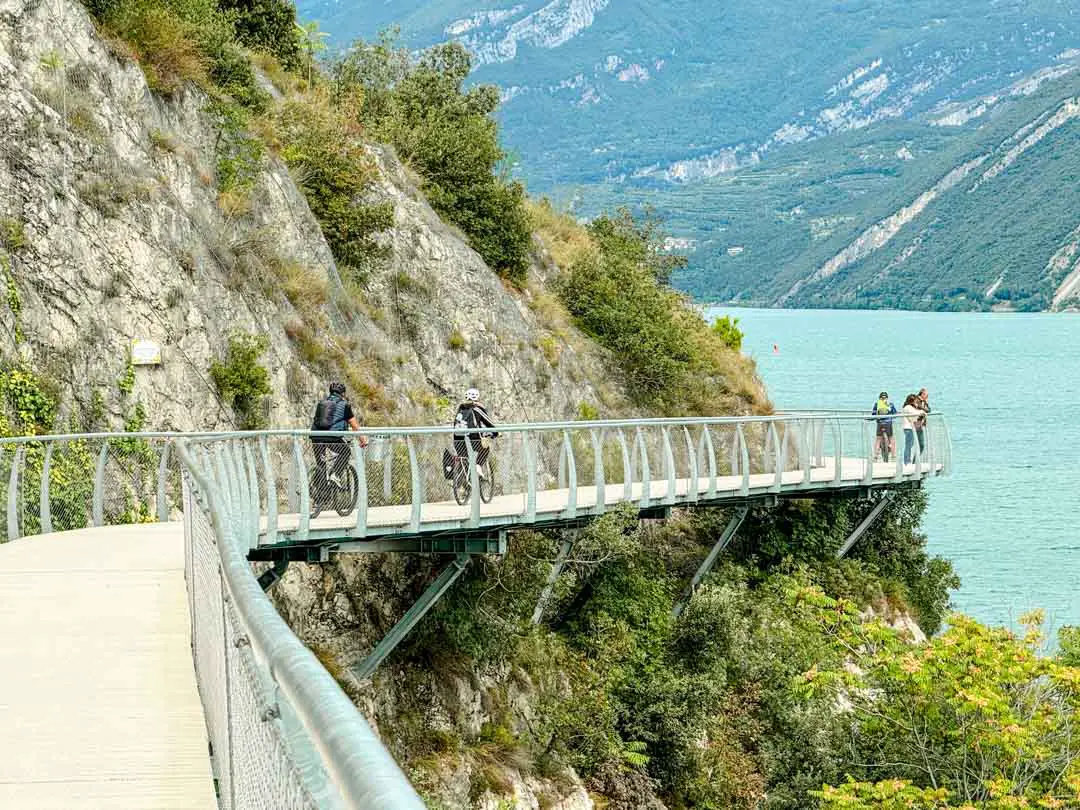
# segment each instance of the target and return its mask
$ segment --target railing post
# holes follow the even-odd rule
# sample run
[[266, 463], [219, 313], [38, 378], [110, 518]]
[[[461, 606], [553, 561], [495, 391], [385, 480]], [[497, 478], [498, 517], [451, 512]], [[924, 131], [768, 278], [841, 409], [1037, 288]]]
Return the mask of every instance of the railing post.
[[648, 508], [651, 502], [651, 475], [647, 451], [645, 444], [641, 427], [636, 427], [636, 435], [635, 442], [637, 454], [641, 468], [641, 485], [642, 489], [639, 503], [641, 508]]
[[674, 504], [676, 499], [676, 480], [675, 465], [672, 446], [670, 439], [670, 430], [666, 425], [661, 430], [664, 459], [666, 486], [666, 493], [662, 503], [667, 505]]
[[633, 487], [634, 477], [630, 451], [626, 439], [624, 430], [620, 428], [616, 430], [618, 438], [623, 462], [623, 475], [624, 479], [623, 490], [623, 500], [629, 502], [633, 500]]
[[266, 525], [265, 534], [268, 544], [275, 544], [278, 539], [278, 511], [276, 478], [274, 473], [269, 450], [269, 441], [267, 435], [262, 435], [259, 440], [260, 454], [264, 472], [264, 484], [266, 492]]
[[366, 472], [366, 458], [367, 448], [361, 447], [357, 439], [351, 439], [353, 446], [352, 462], [357, 479], [358, 490], [357, 501], [357, 512], [356, 523], [349, 535], [355, 537], [365, 537], [367, 533], [368, 495], [368, 484]]
[[565, 442], [560, 444], [558, 463], [557, 480], [557, 485], [558, 489], [563, 489], [567, 488], [567, 451]]
[[699, 449], [699, 455], [707, 459], [708, 465], [708, 477], [709, 481], [706, 493], [707, 498], [712, 499], [716, 497], [717, 483], [717, 466], [715, 453], [711, 438], [711, 433], [707, 425], [703, 425]]
[[243, 441], [242, 446], [248, 484], [249, 494], [248, 510], [250, 525], [250, 532], [248, 538], [248, 549], [256, 549], [260, 543], [261, 531], [261, 502], [257, 471], [253, 453], [249, 441]]
[[834, 468], [833, 481], [838, 484], [842, 481], [843, 449], [843, 430], [839, 420], [833, 418], [830, 422], [834, 437]]
[[863, 426], [862, 435], [862, 440], [864, 447], [865, 471], [864, 469], [863, 483], [868, 486], [872, 483], [874, 475], [874, 462], [873, 437], [876, 433], [876, 420], [871, 420], [860, 424]]
[[771, 443], [774, 449], [774, 480], [770, 490], [774, 492], [780, 492], [783, 485], [783, 475], [788, 448], [789, 434], [788, 426], [785, 421], [782, 444], [778, 439], [774, 421], [768, 424], [768, 440], [765, 445]]
[[311, 508], [310, 508], [309, 478], [304, 459], [299, 435], [293, 434], [292, 439], [292, 446], [293, 464], [298, 480], [298, 486], [299, 501], [298, 508], [298, 526], [295, 540], [299, 542], [306, 542], [309, 533]]
[[526, 518], [529, 523], [535, 522], [536, 518], [537, 474], [537, 462], [536, 445], [529, 429], [522, 432], [523, 447], [526, 469]]
[[804, 428], [799, 430], [800, 442], [800, 456], [803, 460], [802, 467], [802, 481], [804, 485], [809, 485], [812, 480], [813, 457], [814, 447], [816, 444], [816, 421], [810, 420]]
[[388, 435], [383, 442], [383, 493], [385, 502], [390, 505], [393, 501], [392, 468], [394, 451], [392, 438]]
[[159, 522], [166, 522], [169, 518], [169, 510], [167, 500], [167, 487], [168, 463], [172, 444], [172, 440], [165, 440], [162, 446], [158, 468], [156, 497], [157, 501], [157, 518]]
[[767, 427], [765, 439], [761, 447], [761, 467], [763, 473], [776, 472], [776, 465], [770, 471], [770, 462], [775, 463], [775, 455], [778, 451], [778, 446], [777, 433], [774, 422], [769, 422]]
[[7, 529], [9, 542], [20, 538], [19, 517], [19, 473], [23, 458], [25, 445], [19, 444], [15, 451], [9, 476], [7, 507]]
[[688, 473], [689, 477], [686, 496], [689, 502], [697, 502], [699, 499], [699, 478], [698, 459], [688, 427], [684, 425], [683, 430], [688, 455], [689, 467]]
[[563, 429], [563, 447], [566, 456], [568, 479], [567, 483], [568, 489], [568, 497], [565, 517], [572, 519], [577, 515], [578, 486], [576, 466], [569, 430]]
[[740, 456], [740, 464], [742, 475], [740, 491], [741, 496], [746, 497], [749, 495], [750, 468], [749, 459], [749, 455], [741, 422], [737, 427], [737, 441], [739, 446]]
[[56, 442], [50, 441], [46, 443], [41, 477], [39, 506], [41, 529], [41, 534], [47, 534], [53, 531], [51, 512], [50, 487], [51, 483], [51, 461]]
[[480, 508], [479, 475], [477, 461], [477, 453], [473, 445], [471, 435], [467, 435], [465, 441], [469, 465], [470, 491], [470, 527], [479, 527], [480, 517]]
[[94, 526], [98, 527], [104, 524], [104, 481], [109, 440], [103, 439], [96, 463], [94, 485], [92, 500], [92, 511]]
[[422, 482], [413, 439], [411, 435], [406, 437], [406, 443], [410, 466], [411, 496], [410, 530], [414, 533], [418, 533], [420, 528], [421, 510], [423, 502]]
[[594, 428], [590, 430], [590, 437], [594, 451], [594, 466], [596, 497], [595, 502], [596, 514], [601, 515], [606, 511], [606, 486], [603, 456], [603, 431]]

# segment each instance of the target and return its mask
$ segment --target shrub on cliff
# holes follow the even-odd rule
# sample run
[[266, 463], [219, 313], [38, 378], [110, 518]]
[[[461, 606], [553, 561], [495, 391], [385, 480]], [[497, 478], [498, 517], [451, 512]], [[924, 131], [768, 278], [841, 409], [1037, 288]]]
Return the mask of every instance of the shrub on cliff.
[[636, 221], [626, 209], [611, 215], [602, 215], [586, 226], [589, 247], [574, 251], [557, 284], [559, 295], [584, 332], [612, 351], [623, 372], [628, 393], [641, 404], [664, 413], [715, 415], [762, 410], [768, 407], [751, 362], [732, 349], [724, 337], [711, 330], [689, 300], [666, 285], [672, 271], [683, 262], [662, 249], [661, 234], [650, 216]]
[[499, 102], [497, 89], [486, 85], [463, 88], [472, 66], [470, 54], [457, 42], [432, 47], [414, 62], [390, 35], [375, 43], [359, 42], [332, 67], [335, 93], [339, 99], [355, 97], [360, 89], [363, 101], [357, 109], [358, 119], [375, 138], [393, 144], [402, 158], [421, 175], [426, 196], [437, 213], [463, 230], [474, 248], [495, 271], [519, 284], [525, 280], [531, 236], [523, 186], [499, 173], [498, 166], [505, 156], [498, 143], [498, 128], [493, 116]]

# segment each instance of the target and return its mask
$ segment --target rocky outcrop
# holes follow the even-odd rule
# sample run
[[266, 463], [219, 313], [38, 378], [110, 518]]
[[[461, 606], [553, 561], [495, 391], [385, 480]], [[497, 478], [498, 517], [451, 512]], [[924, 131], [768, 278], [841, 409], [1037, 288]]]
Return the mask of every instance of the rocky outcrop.
[[[541, 290], [521, 293], [508, 289], [458, 233], [439, 219], [390, 150], [371, 147], [379, 172], [372, 196], [393, 203], [395, 224], [381, 236], [390, 257], [372, 268], [358, 296], [344, 290], [315, 218], [283, 165], [264, 158], [248, 204], [219, 198], [217, 170], [220, 128], [209, 99], [193, 88], [168, 101], [151, 94], [138, 65], [110, 50], [78, 3], [1, 0], [0, 19], [0, 231], [8, 304], [0, 307], [4, 360], [27, 363], [56, 382], [64, 397], [66, 415], [76, 416], [101, 400], [114, 427], [141, 401], [155, 428], [202, 429], [229, 427], [235, 417], [219, 400], [207, 370], [222, 355], [234, 330], [265, 335], [273, 393], [266, 403], [267, 422], [276, 426], [303, 425], [328, 372], [306, 360], [289, 328], [299, 317], [268, 265], [279, 261], [303, 267], [312, 283], [328, 289], [317, 341], [337, 340], [378, 391], [371, 421], [442, 421], [465, 386], [477, 385], [500, 420], [569, 417], [586, 402], [604, 412], [626, 406], [615, 386], [599, 387], [590, 380], [604, 380], [604, 355], [551, 313], [558, 310]], [[137, 367], [131, 395], [116, 391], [134, 339], [152, 339], [163, 347], [162, 365]]]
[[[628, 400], [611, 377], [609, 356], [578, 333], [543, 284], [555, 271], [538, 248], [531, 287], [515, 291], [488, 268], [459, 232], [441, 221], [425, 200], [416, 180], [387, 147], [369, 146], [376, 176], [365, 201], [390, 203], [394, 223], [378, 237], [386, 253], [355, 286], [346, 286], [307, 202], [284, 165], [270, 156], [263, 157], [246, 200], [220, 194], [217, 174], [223, 130], [212, 101], [193, 87], [168, 100], [150, 93], [140, 68], [115, 45], [105, 44], [78, 3], [0, 0], [0, 272], [7, 297], [0, 304], [0, 363], [24, 365], [50, 381], [62, 400], [62, 425], [97, 410], [102, 426], [120, 427], [141, 404], [153, 429], [214, 429], [234, 426], [236, 417], [218, 397], [208, 369], [224, 352], [233, 331], [264, 336], [272, 393], [266, 403], [266, 422], [278, 427], [306, 426], [312, 403], [326, 382], [327, 366], [311, 360], [303, 340], [346, 347], [343, 364], [371, 380], [365, 422], [447, 422], [463, 388], [476, 385], [499, 422], [573, 418], [585, 404], [605, 415], [629, 412]], [[325, 566], [294, 566], [277, 592], [282, 613], [334, 671], [369, 648], [441, 562], [417, 557], [356, 555]], [[442, 695], [429, 706], [476, 733], [490, 717], [484, 697], [496, 689], [528, 710], [528, 688], [509, 693], [507, 674], [441, 676], [435, 674], [403, 691], [392, 679], [355, 695], [372, 719], [393, 718], [403, 696]], [[446, 807], [497, 807], [507, 796], [520, 808], [553, 807], [578, 810], [592, 805], [580, 783], [554, 785], [501, 762], [493, 787], [476, 795], [476, 762], [464, 760], [449, 768], [436, 788]], [[301, 281], [318, 292], [315, 318], [290, 296], [279, 270], [297, 267]], [[160, 366], [131, 366], [131, 342], [152, 339], [163, 348]]]

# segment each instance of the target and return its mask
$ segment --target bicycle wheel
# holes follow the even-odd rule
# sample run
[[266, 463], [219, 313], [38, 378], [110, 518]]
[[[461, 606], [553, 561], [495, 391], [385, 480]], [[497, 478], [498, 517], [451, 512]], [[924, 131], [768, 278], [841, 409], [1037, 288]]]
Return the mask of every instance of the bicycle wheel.
[[490, 459], [487, 459], [483, 465], [481, 465], [478, 471], [480, 474], [478, 483], [480, 498], [485, 503], [491, 503], [494, 493], [494, 478], [491, 466]]
[[350, 465], [346, 470], [345, 480], [345, 485], [337, 490], [335, 494], [335, 510], [339, 516], [345, 517], [351, 513], [356, 507], [358, 499], [358, 480], [356, 470]]
[[459, 505], [463, 505], [467, 503], [471, 494], [471, 486], [469, 480], [468, 469], [466, 464], [456, 463], [453, 477], [453, 489], [455, 500]]

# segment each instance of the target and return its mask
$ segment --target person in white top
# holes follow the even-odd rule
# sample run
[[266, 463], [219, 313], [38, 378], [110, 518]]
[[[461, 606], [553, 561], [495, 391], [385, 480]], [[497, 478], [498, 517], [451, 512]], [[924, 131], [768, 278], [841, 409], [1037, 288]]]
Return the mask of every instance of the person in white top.
[[913, 451], [915, 444], [917, 424], [927, 413], [918, 406], [920, 402], [918, 395], [910, 393], [906, 398], [901, 412], [902, 416], [902, 425], [905, 439], [904, 446], [904, 464], [910, 464], [913, 460]]

